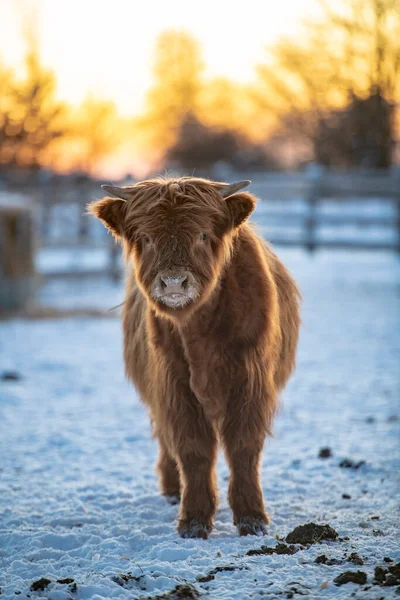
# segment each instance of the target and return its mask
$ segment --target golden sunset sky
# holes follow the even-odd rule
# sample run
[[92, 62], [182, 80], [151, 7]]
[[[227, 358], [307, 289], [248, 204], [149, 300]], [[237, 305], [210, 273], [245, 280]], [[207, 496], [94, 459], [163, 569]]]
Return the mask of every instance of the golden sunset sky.
[[170, 28], [185, 29], [191, 32], [202, 44], [207, 76], [223, 75], [240, 82], [250, 82], [254, 77], [254, 65], [262, 60], [265, 46], [275, 41], [283, 34], [296, 35], [300, 19], [315, 15], [318, 10], [317, 0], [209, 0], [194, 2], [185, 0], [0, 0], [0, 61], [8, 66], [18, 67], [22, 62], [24, 53], [23, 28], [36, 10], [37, 31], [43, 63], [55, 71], [58, 83], [57, 96], [76, 105], [90, 93], [100, 97], [114, 100], [120, 112], [125, 115], [136, 114], [142, 109], [145, 93], [151, 82], [152, 53], [157, 35], [163, 30]]

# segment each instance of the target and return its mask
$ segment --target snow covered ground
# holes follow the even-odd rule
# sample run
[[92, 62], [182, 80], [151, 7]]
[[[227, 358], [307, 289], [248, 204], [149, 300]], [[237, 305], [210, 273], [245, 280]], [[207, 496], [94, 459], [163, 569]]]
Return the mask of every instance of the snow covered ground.
[[[265, 499], [273, 520], [265, 538], [238, 538], [226, 500], [228, 470], [222, 457], [219, 462], [220, 505], [215, 520], [215, 528], [209, 540], [182, 540], [175, 533], [177, 510], [160, 496], [153, 467], [157, 449], [151, 438], [147, 416], [133, 389], [124, 379], [119, 318], [96, 317], [0, 322], [0, 375], [14, 370], [21, 380], [0, 380], [0, 599], [23, 598], [53, 600], [175, 598], [247, 599], [274, 598], [396, 598], [397, 585], [382, 587], [374, 583], [374, 568], [388, 568], [400, 560], [399, 538], [400, 328], [400, 264], [397, 256], [386, 254], [319, 253], [310, 257], [299, 251], [279, 252], [300, 283], [304, 297], [303, 323], [297, 371], [284, 394], [282, 410], [276, 420], [275, 435], [265, 446], [262, 474]], [[85, 307], [109, 308], [122, 300], [121, 289], [108, 281], [50, 282], [41, 292], [41, 302], [62, 308]], [[330, 525], [339, 533], [339, 540], [312, 544], [291, 555], [246, 553], [264, 546], [272, 548], [297, 526], [311, 522]], [[367, 583], [336, 586], [333, 579], [345, 571], [366, 573]], [[338, 466], [344, 459], [363, 463], [357, 469]], [[321, 448], [330, 447], [333, 456], [322, 460], [318, 455]]]

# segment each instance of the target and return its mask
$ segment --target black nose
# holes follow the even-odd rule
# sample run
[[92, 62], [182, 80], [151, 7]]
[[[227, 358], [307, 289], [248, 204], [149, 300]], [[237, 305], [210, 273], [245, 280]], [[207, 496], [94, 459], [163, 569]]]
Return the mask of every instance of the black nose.
[[164, 293], [182, 293], [187, 287], [188, 279], [187, 275], [169, 276], [160, 275], [160, 283]]

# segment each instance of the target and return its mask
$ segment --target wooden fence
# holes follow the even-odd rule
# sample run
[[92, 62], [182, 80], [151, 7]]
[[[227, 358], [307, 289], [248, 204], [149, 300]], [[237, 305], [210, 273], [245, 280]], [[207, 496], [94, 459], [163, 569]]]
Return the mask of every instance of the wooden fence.
[[[58, 180], [47, 182], [36, 190], [35, 197], [37, 212], [38, 251], [39, 255], [53, 251], [78, 252], [89, 257], [88, 265], [76, 264], [66, 268], [55, 266], [43, 269], [42, 273], [46, 278], [53, 277], [86, 277], [102, 275], [107, 275], [118, 281], [121, 275], [121, 250], [115, 240], [104, 228], [102, 224], [87, 214], [87, 206], [91, 201], [101, 197], [102, 193], [99, 183], [89, 180], [84, 180], [72, 183], [67, 180]], [[94, 252], [101, 252], [104, 256], [103, 264], [96, 266], [91, 266], [90, 255]]]
[[[270, 175], [259, 181], [255, 181], [250, 190], [261, 200], [261, 210], [255, 214], [255, 221], [260, 224], [263, 232], [271, 243], [278, 246], [302, 246], [311, 252], [319, 248], [353, 249], [366, 250], [390, 250], [400, 252], [400, 177], [377, 174], [341, 174], [328, 172], [305, 175]], [[359, 231], [357, 236], [338, 236], [336, 232], [349, 226]], [[289, 225], [297, 225], [301, 235], [289, 236], [286, 231]], [[332, 230], [331, 236], [318, 235], [325, 226]], [[371, 228], [381, 230], [381, 235], [374, 239], [370, 234]], [[291, 207], [294, 199], [301, 199], [302, 203], [296, 208]], [[327, 212], [327, 205], [336, 209]], [[272, 228], [273, 223], [279, 226]]]
[[[249, 190], [257, 196], [260, 201], [253, 217], [261, 232], [274, 246], [301, 246], [311, 252], [320, 248], [400, 251], [400, 176], [373, 173], [359, 174], [320, 172], [300, 174], [280, 173], [273, 174], [255, 175]], [[113, 238], [93, 219], [86, 214], [86, 205], [93, 199], [100, 197], [101, 191], [97, 182], [86, 181], [75, 185], [66, 182], [42, 186], [36, 195], [38, 210], [37, 219], [40, 249], [78, 249], [83, 251], [100, 250], [106, 253], [105, 265], [100, 268], [55, 269], [46, 271], [47, 276], [66, 276], [107, 274], [118, 279], [121, 273], [120, 251]], [[352, 235], [345, 235], [350, 228]]]

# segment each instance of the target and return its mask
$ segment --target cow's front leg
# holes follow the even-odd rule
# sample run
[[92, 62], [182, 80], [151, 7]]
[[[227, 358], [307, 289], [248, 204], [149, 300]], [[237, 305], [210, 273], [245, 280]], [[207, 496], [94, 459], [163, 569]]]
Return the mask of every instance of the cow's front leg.
[[[217, 438], [213, 427], [206, 417], [200, 404], [188, 385], [181, 381], [165, 396], [166, 400], [159, 404], [160, 412], [157, 417], [157, 423], [162, 424], [163, 432], [162, 436], [167, 446], [168, 454], [175, 462], [179, 470], [180, 492], [181, 500], [178, 527], [178, 533], [185, 538], [207, 538], [212, 529], [217, 500], [215, 469], [217, 450]], [[171, 463], [167, 464], [169, 475]]]
[[178, 532], [182, 537], [191, 538], [207, 538], [213, 527], [213, 517], [216, 509], [217, 499], [217, 493], [215, 475], [216, 449], [216, 439], [214, 431], [203, 415], [199, 416], [199, 420], [188, 425], [182, 441], [177, 451], [177, 460], [179, 467], [182, 486], [181, 493], [181, 506], [178, 527]]
[[190, 387], [190, 374], [188, 364], [185, 358], [180, 338], [174, 330], [160, 320], [155, 320], [153, 324], [154, 330], [154, 341], [162, 352], [159, 363], [160, 375], [155, 379], [159, 382], [158, 399], [155, 409], [155, 418], [157, 428], [166, 445], [169, 455], [177, 464], [179, 472], [181, 501], [178, 528], [180, 536], [193, 538], [198, 537], [206, 539], [212, 528], [217, 499], [215, 476], [215, 466], [217, 450], [217, 441], [214, 428], [206, 417], [198, 399]]
[[228, 492], [228, 498], [233, 514], [233, 520], [240, 535], [266, 534], [269, 518], [265, 511], [259, 471], [262, 451], [266, 433], [265, 419], [263, 414], [256, 410], [252, 413], [250, 409], [242, 406], [242, 410], [229, 412], [224, 421], [222, 432], [227, 461], [231, 471]]

